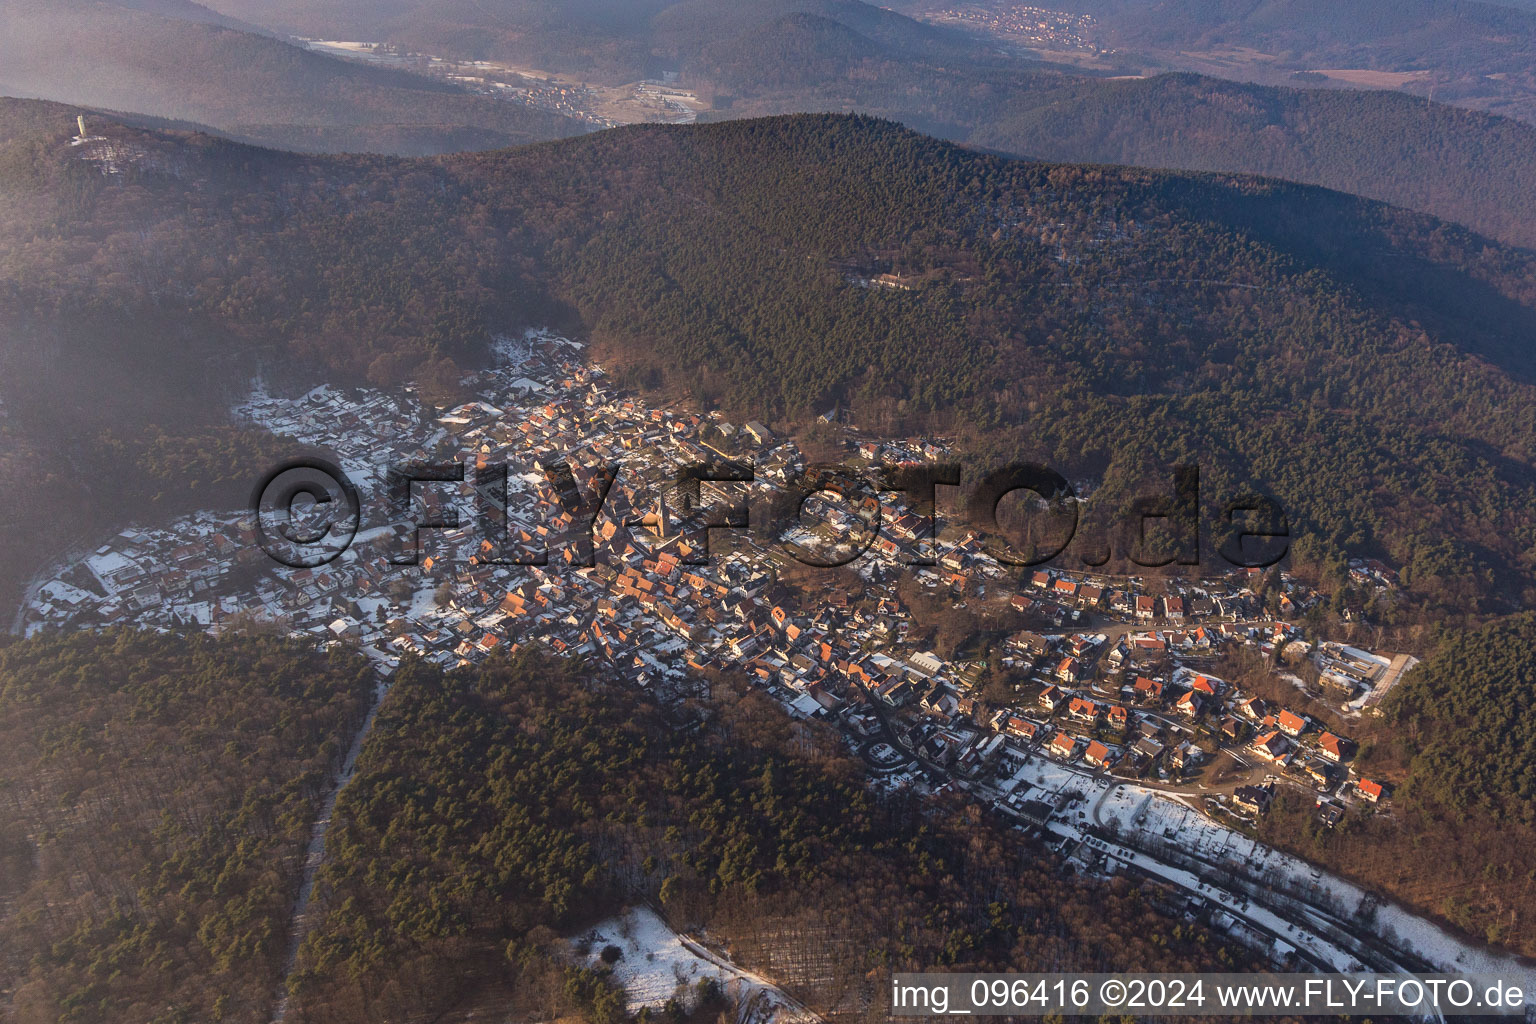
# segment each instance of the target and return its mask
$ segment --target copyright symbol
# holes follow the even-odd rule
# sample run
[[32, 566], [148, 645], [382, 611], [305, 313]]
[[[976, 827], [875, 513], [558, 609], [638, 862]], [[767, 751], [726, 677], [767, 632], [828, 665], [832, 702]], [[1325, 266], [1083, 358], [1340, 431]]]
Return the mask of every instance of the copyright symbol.
[[1108, 1007], [1116, 1007], [1121, 1005], [1127, 997], [1127, 989], [1124, 983], [1115, 979], [1111, 979], [1103, 983], [1100, 990], [1100, 1000]]
[[357, 489], [336, 464], [321, 458], [296, 458], [273, 469], [257, 483], [250, 500], [258, 544], [270, 558], [292, 569], [316, 568], [335, 560], [350, 546], [361, 522], [361, 507]]

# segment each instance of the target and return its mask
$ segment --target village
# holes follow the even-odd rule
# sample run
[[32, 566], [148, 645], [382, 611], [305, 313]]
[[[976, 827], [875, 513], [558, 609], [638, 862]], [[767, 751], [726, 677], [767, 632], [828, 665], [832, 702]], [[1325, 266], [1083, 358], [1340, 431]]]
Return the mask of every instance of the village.
[[1098, 27], [1092, 15], [1055, 10], [1031, 5], [1006, 3], [949, 5], [937, 3], [914, 12], [916, 17], [933, 23], [957, 26], [1001, 39], [1055, 51], [1084, 51], [1096, 54], [1116, 53], [1097, 44]]
[[[1099, 772], [1193, 791], [1220, 751], [1338, 800], [1380, 801], [1386, 791], [1350, 770], [1354, 742], [1197, 668], [1236, 644], [1265, 654], [1304, 649], [1346, 713], [1372, 709], [1406, 667], [1386, 657], [1333, 643], [1310, 644], [1296, 627], [1266, 616], [1253, 590], [1257, 569], [1154, 595], [1137, 591], [1135, 580], [1010, 568], [989, 557], [973, 532], [947, 545], [923, 585], [963, 600], [1002, 602], [1045, 628], [1017, 631], [991, 653], [1019, 696], [1001, 705], [978, 694], [984, 661], [950, 662], [904, 642], [912, 624], [893, 581], [929, 550], [925, 522], [896, 496], [881, 511], [881, 532], [855, 565], [867, 583], [865, 600], [806, 607], [780, 579], [785, 549], [736, 530], [726, 557], [699, 556], [699, 533], [676, 527], [685, 516], [664, 499], [678, 466], [747, 453], [757, 467], [752, 484], [706, 483], [708, 489], [774, 491], [804, 466], [801, 454], [761, 425], [654, 408], [619, 394], [561, 338], [533, 333], [514, 366], [482, 375], [477, 400], [433, 416], [410, 394], [345, 394], [322, 387], [292, 401], [257, 395], [239, 411], [278, 434], [333, 451], [364, 490], [379, 488], [385, 466], [449, 457], [516, 459], [505, 514], [511, 541], [495, 553], [466, 514], [464, 526], [424, 539], [420, 566], [397, 565], [384, 550], [404, 543], [403, 527], [364, 530], [364, 541], [324, 568], [291, 569], [272, 563], [257, 544], [251, 516], [202, 513], [161, 529], [131, 528], [36, 592], [26, 628], [136, 622], [217, 629], [236, 616], [282, 622], [297, 634], [357, 643], [387, 670], [409, 653], [451, 668], [525, 642], [601, 659], [665, 701], [685, 698], [712, 665], [742, 669], [794, 715], [836, 717], [860, 740], [891, 732], [873, 767], [903, 766], [902, 782], [985, 779], [998, 763], [1038, 753]], [[605, 498], [590, 543], [551, 544], [569, 535], [573, 520], [537, 468], [541, 461], [567, 460], [584, 491], [604, 464], [622, 465]], [[810, 501], [794, 532], [807, 542], [861, 526], [845, 503]], [[889, 462], [937, 461], [948, 453], [938, 439], [856, 443], [859, 458]], [[1313, 597], [1286, 577], [1278, 608], [1298, 614]], [[1231, 788], [1233, 812], [1257, 814], [1265, 799], [1245, 785]], [[474, 482], [432, 490], [435, 501], [474, 499]], [[509, 565], [506, 550], [534, 554], [555, 549], [548, 565]], [[727, 437], [746, 447], [721, 450]]]
[[694, 91], [679, 86], [677, 72], [664, 72], [661, 77], [614, 86], [591, 83], [576, 76], [486, 60], [461, 60], [413, 52], [389, 43], [308, 39], [301, 41], [309, 49], [344, 59], [404, 70], [448, 82], [467, 91], [563, 115], [596, 129], [646, 122], [686, 124], [696, 122], [699, 112], [708, 108]]
[[[937, 520], [938, 549], [917, 512], [898, 493], [880, 495], [879, 534], [847, 568], [863, 580], [855, 591], [804, 585], [810, 569], [788, 555], [798, 545], [849, 552], [864, 508], [821, 492], [778, 535], [701, 523], [676, 486], [678, 466], [732, 460], [753, 466], [752, 482], [704, 482], [694, 504], [770, 507], [807, 463], [802, 451], [760, 423], [730, 424], [721, 415], [651, 407], [616, 388], [575, 342], [536, 330], [501, 344], [504, 364], [468, 380], [474, 399], [444, 410], [423, 403], [416, 393], [319, 388], [293, 398], [274, 397], [259, 386], [235, 413], [303, 446], [328, 450], [364, 495], [383, 495], [387, 467], [459, 460], [471, 467], [508, 465], [500, 543], [482, 535], [480, 475], [418, 485], [418, 524], [459, 506], [458, 525], [432, 530], [393, 520], [387, 501], [364, 498], [355, 542], [327, 565], [290, 569], [262, 551], [252, 511], [201, 512], [163, 526], [127, 528], [80, 561], [48, 571], [32, 587], [23, 630], [131, 625], [220, 631], [258, 622], [322, 644], [350, 645], [374, 661], [385, 681], [408, 655], [452, 669], [531, 644], [591, 662], [677, 709], [704, 696], [721, 671], [748, 680], [795, 718], [833, 722], [881, 788], [965, 794], [1055, 844], [1083, 871], [1160, 876], [1194, 906], [1211, 901], [1210, 880], [1191, 870], [1177, 836], [1217, 834], [1220, 848], [1255, 848], [1253, 825], [1282, 786], [1308, 793], [1327, 826], [1349, 813], [1390, 813], [1390, 789], [1354, 771], [1355, 741], [1338, 729], [1227, 681], [1212, 666], [1242, 651], [1300, 690], [1302, 668], [1343, 722], [1368, 716], [1414, 661], [1308, 636], [1298, 624], [1318, 595], [1276, 569], [1262, 598], [1260, 569], [1162, 581], [1007, 566], [988, 556], [981, 537]], [[1382, 953], [1358, 929], [1320, 938], [1294, 919], [1280, 929], [1258, 922], [1265, 897], [1248, 895], [1254, 913], [1229, 918], [1279, 963], [1415, 965], [1437, 960]], [[936, 604], [993, 610], [1033, 624], [962, 656], [936, 654], [903, 593]], [[845, 443], [852, 464], [934, 462], [951, 454], [943, 438], [879, 441], [850, 437]], [[577, 492], [602, 496], [590, 535], [558, 488], [557, 464], [567, 466]], [[1362, 561], [1351, 570], [1362, 583], [1393, 587], [1389, 568]], [[1304, 862], [1278, 854], [1305, 887], [1317, 888]], [[1150, 808], [1178, 825], [1144, 830]], [[605, 495], [603, 466], [618, 466]]]

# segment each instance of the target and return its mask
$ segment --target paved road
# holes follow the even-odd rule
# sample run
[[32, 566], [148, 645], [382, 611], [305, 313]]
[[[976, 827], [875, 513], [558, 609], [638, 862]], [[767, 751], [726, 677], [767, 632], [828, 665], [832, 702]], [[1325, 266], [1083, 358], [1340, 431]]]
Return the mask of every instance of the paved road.
[[1105, 647], [1113, 647], [1113, 642], [1130, 633], [1143, 633], [1163, 631], [1191, 630], [1202, 627], [1214, 628], [1224, 625], [1240, 628], [1261, 628], [1276, 625], [1277, 619], [1229, 621], [1211, 621], [1178, 625], [1161, 622], [1119, 622], [1096, 624], [1079, 627], [1075, 632], [1101, 633], [1110, 639]]

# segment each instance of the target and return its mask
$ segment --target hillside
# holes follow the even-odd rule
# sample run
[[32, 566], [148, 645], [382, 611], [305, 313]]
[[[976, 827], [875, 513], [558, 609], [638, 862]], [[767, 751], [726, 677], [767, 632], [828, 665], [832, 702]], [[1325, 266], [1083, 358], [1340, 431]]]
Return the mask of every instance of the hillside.
[[1536, 207], [1528, 200], [1536, 191], [1536, 128], [1526, 123], [1421, 100], [1397, 93], [1270, 87], [1223, 82], [1192, 75], [1167, 75], [1139, 81], [1071, 81], [1018, 92], [989, 118], [972, 120], [961, 141], [1043, 159], [1250, 173], [1315, 184], [1428, 212], [1514, 244], [1536, 247]]
[[[793, 424], [841, 401], [868, 430], [950, 429], [993, 457], [1038, 456], [1097, 484], [1107, 507], [1161, 478], [1176, 460], [1198, 458], [1212, 494], [1259, 486], [1282, 498], [1308, 564], [1335, 573], [1340, 551], [1386, 555], [1424, 599], [1456, 610], [1518, 601], [1531, 580], [1536, 482], [1536, 380], [1528, 348], [1536, 286], [1532, 257], [1433, 219], [1323, 190], [1249, 179], [1026, 163], [970, 153], [869, 118], [805, 116], [692, 128], [636, 127], [524, 150], [419, 161], [284, 157], [209, 139], [121, 127], [95, 148], [69, 147], [67, 127], [11, 143], [0, 156], [14, 200], [4, 208], [0, 298], [10, 311], [4, 356], [29, 389], [4, 394], [14, 425], [34, 424], [50, 442], [159, 421], [174, 392], [180, 428], [215, 413], [261, 360], [304, 367], [309, 379], [421, 380], [450, 388], [458, 366], [482, 359], [491, 332], [550, 322], [585, 335], [632, 379], [679, 386], [735, 415]], [[891, 270], [912, 282], [910, 290], [869, 289], [858, 281]]]
[[[851, 1014], [886, 997], [866, 973], [888, 967], [1042, 968], [1066, 956], [1120, 970], [1192, 970], [1212, 962], [1249, 968], [1249, 955], [1198, 924], [1175, 925], [1166, 906], [1128, 882], [1100, 883], [1060, 876], [1053, 855], [989, 818], [950, 813], [913, 798], [877, 799], [829, 725], [792, 723], [766, 698], [725, 679], [691, 731], [600, 670], [530, 651], [450, 674], [410, 661], [401, 669], [337, 808], [296, 974], [285, 973], [289, 929], [310, 827], [356, 732], [377, 677], [361, 656], [251, 634], [213, 637], [124, 630], [38, 637], [0, 647], [0, 1015], [19, 1024], [158, 1024], [180, 1020], [266, 1024], [286, 976], [296, 996], [288, 1019], [302, 1021], [413, 1019], [495, 1006], [619, 1024], [609, 980], [569, 965], [562, 940], [629, 905], [661, 906], [678, 927], [703, 928], [816, 1004]], [[703, 992], [712, 1020], [727, 1002]]]
[[765, 0], [751, 4], [720, 3], [715, 0], [512, 0], [492, 5], [450, 0], [392, 0], [382, 3], [336, 0], [312, 3], [301, 0], [216, 0], [210, 7], [266, 27], [303, 36], [387, 40], [421, 51], [472, 58], [496, 58], [619, 84], [677, 68], [709, 46], [795, 15], [831, 19], [887, 47], [932, 55], [972, 56], [978, 48], [952, 31], [934, 28], [862, 0]]
[[240, 25], [199, 5], [143, 2], [86, 3], [81, 0], [9, 0], [0, 10], [0, 93], [148, 114], [211, 126], [232, 137], [276, 147], [303, 150], [353, 150], [416, 154], [507, 146], [580, 133], [584, 126], [560, 115], [463, 91], [453, 84], [395, 70], [367, 66], [318, 54]]
[[[1528, 2], [1498, 3], [1475, 0], [1447, 3], [1433, 0], [1166, 0], [1049, 0], [1032, 6], [1077, 18], [1081, 39], [1070, 58], [1142, 73], [1169, 70], [1196, 71], [1234, 80], [1278, 84], [1295, 75], [1340, 87], [1390, 89], [1531, 121], [1536, 119], [1536, 76], [1531, 73], [1536, 12]], [[938, 0], [902, 0], [892, 6], [914, 16], [948, 25], [950, 5]], [[971, 23], [984, 37], [1012, 48], [1052, 50], [1051, 39], [1024, 40]], [[978, 8], [1006, 12], [1012, 4], [978, 4]]]
[[[0, 71], [0, 91], [161, 115], [213, 126], [234, 138], [303, 151], [377, 151], [407, 155], [493, 148], [575, 133], [580, 126], [551, 114], [462, 92], [439, 80], [338, 61], [236, 30], [231, 14], [275, 28], [325, 37], [384, 39], [421, 51], [476, 58], [493, 57], [615, 83], [673, 70], [715, 108], [706, 118], [746, 117], [809, 110], [849, 110], [890, 118], [937, 137], [1031, 158], [1261, 174], [1339, 189], [1434, 214], [1510, 243], [1536, 247], [1536, 127], [1394, 92], [1243, 84], [1186, 74], [1137, 79], [1074, 73], [1000, 51], [997, 45], [855, 0], [784, 0], [744, 6], [705, 0], [655, 0], [647, 5], [594, 0], [488, 6], [443, 1], [361, 5], [339, 1], [297, 7], [273, 0], [220, 0], [221, 15], [197, 4], [118, 0], [115, 6], [11, 0], [10, 67]], [[1435, 98], [1457, 102], [1453, 90], [1442, 87]]]
[[7, 796], [0, 808], [0, 1016], [17, 1021], [140, 1022], [182, 1019], [263, 1023], [284, 962], [287, 917], [295, 897], [309, 826], [367, 703], [373, 680], [361, 657], [325, 657], [291, 642], [251, 637], [181, 637], [123, 630], [41, 638], [0, 646], [0, 774]]
[[1528, 611], [1467, 634], [1446, 631], [1432, 657], [1416, 668], [1392, 695], [1387, 718], [1361, 771], [1395, 786], [1394, 813], [1353, 820], [1337, 831], [1320, 827], [1310, 801], [1288, 800], [1266, 824], [1266, 838], [1427, 909], [1470, 933], [1528, 954], [1536, 947], [1536, 924], [1525, 911], [1536, 894], [1536, 881], [1523, 854], [1536, 838], [1536, 718], [1536, 616]]
[[1136, 79], [1093, 77], [993, 60], [954, 61], [895, 50], [833, 19], [803, 17], [759, 26], [750, 32], [713, 43], [685, 66], [689, 75], [711, 90], [720, 118], [820, 109], [859, 111], [897, 120], [927, 133], [978, 147], [1040, 159], [1260, 174], [1338, 189], [1433, 214], [1517, 245], [1536, 246], [1536, 126], [1394, 92], [1254, 85], [1183, 73]]
[[674, 925], [725, 944], [809, 1005], [849, 1018], [881, 1017], [889, 997], [875, 977], [891, 969], [1017, 969], [1060, 962], [1101, 964], [1107, 969], [1176, 970], [1223, 963], [1240, 970], [1248, 957], [1197, 924], [1173, 930], [1150, 896], [1128, 881], [1105, 884], [1061, 874], [1052, 856], [998, 822], [904, 797], [874, 798], [864, 784], [865, 765], [842, 752], [837, 732], [822, 723], [792, 723], [761, 694], [723, 679], [700, 712], [699, 729], [685, 729], [630, 688], [604, 682], [601, 672], [529, 650], [450, 674], [418, 663], [403, 668], [336, 810], [331, 858], [317, 883], [318, 928], [303, 945], [292, 987], [300, 1020], [461, 1019], [489, 1007], [551, 1020], [571, 1013], [611, 1022], [605, 978], [567, 966], [560, 938], [579, 934], [626, 904], [662, 907]]

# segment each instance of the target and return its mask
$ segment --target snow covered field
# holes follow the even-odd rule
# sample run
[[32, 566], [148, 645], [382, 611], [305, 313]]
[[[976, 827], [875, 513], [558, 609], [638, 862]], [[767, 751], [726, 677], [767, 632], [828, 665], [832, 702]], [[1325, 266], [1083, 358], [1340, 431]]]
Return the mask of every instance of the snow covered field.
[[736, 1024], [813, 1024], [820, 1019], [766, 979], [740, 968], [671, 930], [654, 911], [639, 907], [604, 922], [577, 938], [590, 949], [583, 961], [587, 966], [601, 966], [603, 950], [610, 945], [618, 947], [622, 954], [612, 967], [613, 977], [628, 993], [628, 1009], [632, 1014], [644, 1007], [659, 1008], [682, 989], [693, 989], [700, 980], [712, 977], [741, 1006]]

